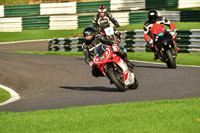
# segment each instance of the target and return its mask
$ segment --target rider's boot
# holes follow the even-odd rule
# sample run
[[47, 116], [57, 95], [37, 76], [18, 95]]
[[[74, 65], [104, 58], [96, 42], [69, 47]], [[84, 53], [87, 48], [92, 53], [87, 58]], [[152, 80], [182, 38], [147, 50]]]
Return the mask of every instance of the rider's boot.
[[158, 58], [158, 57], [157, 53], [154, 53], [154, 60], [157, 60]]
[[150, 45], [149, 47], [152, 51], [154, 54], [154, 60], [157, 60], [158, 58], [158, 54], [157, 53], [154, 45]]

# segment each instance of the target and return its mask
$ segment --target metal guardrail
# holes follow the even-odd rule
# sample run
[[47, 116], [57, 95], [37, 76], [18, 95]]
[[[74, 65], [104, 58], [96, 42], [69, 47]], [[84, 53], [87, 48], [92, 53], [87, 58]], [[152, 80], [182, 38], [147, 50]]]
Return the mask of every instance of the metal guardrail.
[[107, 10], [110, 11], [110, 1], [96, 1], [94, 2], [77, 2], [77, 13], [86, 13], [97, 12], [98, 7], [103, 5], [106, 6]]
[[15, 17], [30, 16], [39, 16], [40, 14], [40, 5], [38, 4], [34, 4], [36, 5], [25, 5], [9, 6], [4, 6], [4, 17]]
[[[200, 53], [200, 29], [195, 29], [191, 30], [177, 30], [177, 37], [178, 39], [177, 44], [179, 48], [180, 46], [180, 51], [178, 52], [191, 53]], [[146, 43], [144, 39], [144, 35], [143, 30], [137, 30], [133, 31], [121, 31], [122, 35], [122, 41], [120, 42], [120, 46], [123, 47], [125, 47], [128, 51], [137, 52], [146, 52], [150, 51], [149, 46], [150, 45]], [[55, 38], [49, 41], [48, 51], [82, 51], [81, 46], [84, 40], [83, 38], [73, 38], [69, 39], [61, 38]]]
[[[81, 28], [89, 26], [92, 26], [92, 19], [94, 15], [87, 15], [92, 12], [96, 13], [99, 5], [105, 5], [109, 11], [116, 11], [112, 13], [113, 15], [120, 25], [125, 25], [139, 23], [144, 23], [147, 19], [147, 12], [117, 12], [120, 11], [129, 11], [141, 9], [156, 8], [158, 5], [158, 8], [166, 8], [170, 7], [177, 6], [177, 3], [183, 7], [183, 3], [188, 4], [187, 7], [192, 6], [190, 7], [200, 6], [200, 0], [193, 0], [189, 1], [185, 0], [164, 0], [161, 2], [158, 0], [111, 0], [109, 1], [87, 2], [74, 2], [52, 3], [45, 3], [32, 5], [28, 5], [6, 6], [0, 5], [0, 17], [5, 17], [5, 19], [1, 18], [5, 23], [9, 23], [11, 24], [7, 26], [11, 28], [0, 28], [0, 32], [5, 32], [20, 31], [28, 29], [48, 29], [52, 30], [67, 29], [74, 29]], [[167, 18], [173, 22], [200, 22], [200, 11], [159, 11], [159, 14]], [[14, 17], [21, 17], [22, 21], [21, 24], [15, 24], [11, 23], [9, 19], [15, 19]], [[1, 21], [0, 27], [5, 27], [6, 24], [3, 24]], [[40, 21], [40, 19], [45, 18], [44, 21]], [[54, 16], [48, 16], [52, 14]], [[78, 15], [77, 13], [82, 13]], [[9, 20], [7, 22], [4, 20]], [[12, 17], [14, 18], [8, 18]]]
[[49, 27], [49, 17], [23, 17], [22, 20], [22, 24], [23, 30], [40, 29], [48, 29]]
[[40, 4], [40, 15], [47, 15], [62, 14], [76, 14], [77, 10], [76, 12], [76, 2], [66, 2], [62, 3], [44, 3]]
[[178, 8], [184, 8], [195, 7], [199, 7], [200, 3], [200, 1], [198, 0], [178, 0]]
[[0, 21], [0, 32], [21, 32], [22, 30], [22, 17], [16, 17], [14, 18], [1, 18]]

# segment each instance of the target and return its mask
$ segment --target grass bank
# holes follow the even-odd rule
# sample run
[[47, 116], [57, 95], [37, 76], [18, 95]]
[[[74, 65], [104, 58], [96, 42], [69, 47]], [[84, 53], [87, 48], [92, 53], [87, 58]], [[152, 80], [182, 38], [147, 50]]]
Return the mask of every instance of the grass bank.
[[[192, 53], [178, 53], [177, 59], [176, 62], [177, 64], [186, 65], [193, 65], [200, 66], [200, 54], [196, 53], [198, 54]], [[25, 51], [14, 51], [12, 53], [30, 54], [34, 54], [47, 55], [54, 55], [71, 56], [83, 56], [83, 52], [71, 52], [67, 51], [63, 52], [59, 51], [46, 51], [48, 52], [44, 51], [40, 52], [40, 51], [33, 52]], [[154, 56], [152, 52], [141, 53], [129, 52], [128, 53], [128, 57], [130, 60], [145, 61], [150, 62], [154, 62], [163, 63], [159, 60], [154, 61], [153, 58]]]
[[5, 91], [4, 89], [0, 88], [0, 103], [1, 103], [9, 99], [10, 97], [10, 96], [9, 92]]
[[[0, 32], [0, 38], [1, 36], [0, 42], [9, 42], [16, 41], [31, 40], [44, 39], [61, 38], [70, 38], [74, 36], [82, 36], [83, 27], [79, 29], [75, 30], [49, 30], [45, 29], [41, 30], [25, 30], [21, 32]], [[176, 22], [175, 24], [177, 29], [197, 29], [200, 27], [200, 23], [196, 22]], [[129, 31], [137, 29], [143, 29], [143, 24], [130, 24], [132, 25], [122, 26], [116, 29], [120, 31], [125, 30]]]
[[134, 133], [196, 133], [200, 131], [200, 112], [199, 108], [200, 104], [200, 98], [194, 98], [192, 99], [178, 100], [174, 100], [151, 101], [147, 102], [125, 103], [105, 105], [98, 106], [76, 107], [71, 107], [63, 109], [49, 110], [34, 111], [17, 113], [11, 112], [0, 112], [0, 126], [1, 132], [5, 133], [16, 132], [26, 132], [33, 133], [38, 132], [55, 133], [59, 132], [88, 133], [109, 133], [113, 132], [121, 133], [119, 132]]

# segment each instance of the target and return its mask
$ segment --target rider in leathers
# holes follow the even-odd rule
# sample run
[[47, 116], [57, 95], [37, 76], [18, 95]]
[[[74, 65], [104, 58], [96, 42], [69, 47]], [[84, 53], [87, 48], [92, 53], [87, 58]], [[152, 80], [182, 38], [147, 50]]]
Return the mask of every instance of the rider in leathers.
[[100, 43], [111, 45], [114, 52], [116, 52], [127, 64], [129, 68], [133, 69], [133, 65], [131, 64], [127, 58], [127, 54], [125, 50], [124, 52], [124, 49], [118, 47], [118, 45], [113, 42], [114, 41], [108, 39], [104, 36], [100, 34], [96, 34], [96, 32], [95, 28], [91, 27], [88, 27], [84, 29], [83, 34], [85, 41], [82, 46], [83, 52], [85, 56], [85, 62], [90, 65], [91, 68], [92, 66], [92, 75], [95, 77], [104, 76], [98, 68], [93, 64], [94, 50], [95, 46]]
[[[93, 22], [92, 20], [93, 26], [94, 28], [98, 29], [101, 34], [105, 28], [110, 27], [110, 20], [115, 26], [116, 27], [120, 27], [119, 23], [115, 19], [112, 15], [112, 14], [107, 12], [107, 10], [105, 6], [99, 6], [98, 10], [98, 14], [93, 17]], [[122, 34], [119, 31], [115, 30], [115, 36], [120, 39], [121, 39]]]
[[167, 18], [160, 16], [158, 16], [158, 14], [156, 10], [155, 9], [151, 9], [150, 11], [149, 9], [148, 16], [149, 19], [145, 22], [144, 27], [144, 39], [150, 44], [150, 48], [154, 53], [154, 60], [158, 59], [157, 53], [154, 45], [153, 42], [152, 36], [150, 32], [151, 28], [152, 27], [154, 23], [156, 23], [168, 26], [169, 28], [170, 26], [171, 32], [172, 37], [173, 35], [173, 40], [175, 44], [175, 37], [176, 39], [175, 31], [175, 27], [174, 23], [170, 22]]

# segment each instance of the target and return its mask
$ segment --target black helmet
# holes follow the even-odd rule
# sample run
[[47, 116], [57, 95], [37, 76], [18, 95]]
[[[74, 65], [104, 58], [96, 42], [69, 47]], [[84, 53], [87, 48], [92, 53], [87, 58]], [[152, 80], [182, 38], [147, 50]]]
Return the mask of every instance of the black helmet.
[[148, 13], [148, 17], [151, 22], [155, 23], [157, 18], [158, 18], [158, 14], [156, 10], [154, 9], [150, 9]]
[[[83, 34], [84, 37], [86, 41], [90, 42], [91, 41], [95, 38], [96, 31], [95, 28], [92, 27], [88, 27], [84, 29]], [[91, 38], [90, 39], [86, 39], [86, 36], [91, 36]]]

